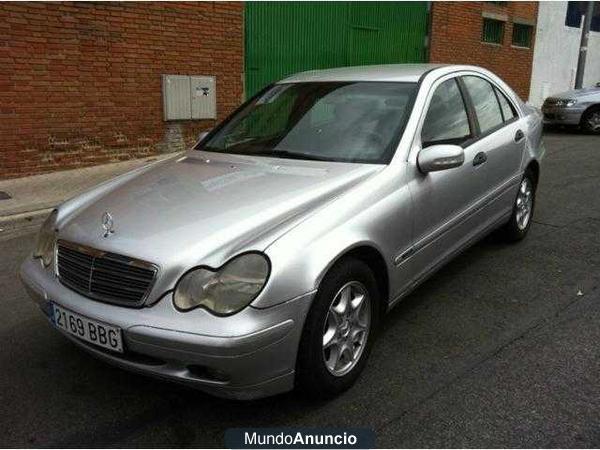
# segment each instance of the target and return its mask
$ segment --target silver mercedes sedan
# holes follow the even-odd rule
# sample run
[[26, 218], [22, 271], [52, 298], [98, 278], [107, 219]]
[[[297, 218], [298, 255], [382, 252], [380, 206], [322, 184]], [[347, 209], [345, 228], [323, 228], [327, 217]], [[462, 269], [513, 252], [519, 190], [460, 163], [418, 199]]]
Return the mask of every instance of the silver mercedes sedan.
[[550, 97], [546, 98], [542, 106], [543, 120], [546, 125], [578, 125], [587, 132], [593, 134], [600, 134], [600, 82], [593, 87], [589, 87], [581, 89], [575, 89], [557, 94]]
[[91, 354], [127, 369], [188, 384], [220, 396], [249, 400], [296, 388], [315, 397], [334, 395], [350, 387], [364, 368], [383, 315], [452, 257], [495, 229], [511, 242], [524, 238], [531, 227], [542, 156], [542, 120], [536, 110], [522, 102], [506, 83], [489, 71], [474, 66], [388, 65], [323, 70], [297, 74], [265, 88], [200, 140], [190, 152], [124, 174], [66, 202], [53, 211], [41, 229], [35, 251], [21, 266], [21, 279], [54, 328]]

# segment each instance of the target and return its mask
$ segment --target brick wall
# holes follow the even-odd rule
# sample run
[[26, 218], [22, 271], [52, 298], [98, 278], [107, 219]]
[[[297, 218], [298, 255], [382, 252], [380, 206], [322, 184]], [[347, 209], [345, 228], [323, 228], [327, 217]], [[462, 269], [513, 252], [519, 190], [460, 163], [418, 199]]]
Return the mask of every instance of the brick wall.
[[[528, 98], [533, 56], [533, 44], [535, 40], [535, 25], [531, 49], [515, 48], [511, 45], [513, 22], [515, 18], [536, 22], [538, 6], [536, 2], [504, 2], [500, 5], [489, 2], [432, 2], [430, 46], [430, 62], [437, 63], [471, 64], [484, 67], [494, 72], [506, 81], [524, 100]], [[502, 45], [482, 43], [483, 11], [507, 17]]]
[[0, 179], [129, 159], [178, 149], [191, 144], [199, 131], [214, 125], [211, 120], [165, 123], [162, 113], [161, 74], [212, 75], [217, 76], [217, 113], [220, 120], [241, 102], [243, 87], [243, 3], [16, 3], [2, 2], [0, 9]]

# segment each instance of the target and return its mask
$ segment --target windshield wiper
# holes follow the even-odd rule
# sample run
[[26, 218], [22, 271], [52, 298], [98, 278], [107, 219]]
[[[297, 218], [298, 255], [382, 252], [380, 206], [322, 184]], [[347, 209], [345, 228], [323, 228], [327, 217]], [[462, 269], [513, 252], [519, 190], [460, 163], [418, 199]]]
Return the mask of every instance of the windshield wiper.
[[248, 153], [248, 155], [272, 156], [281, 158], [296, 159], [305, 160], [328, 161], [335, 161], [334, 159], [321, 156], [303, 153], [299, 152], [295, 152], [284, 150], [264, 150], [262, 151]]

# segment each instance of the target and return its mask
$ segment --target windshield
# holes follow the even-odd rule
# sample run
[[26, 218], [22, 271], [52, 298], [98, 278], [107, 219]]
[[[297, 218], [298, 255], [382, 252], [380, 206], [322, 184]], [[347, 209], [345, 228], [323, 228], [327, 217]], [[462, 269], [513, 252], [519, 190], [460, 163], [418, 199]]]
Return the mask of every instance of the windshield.
[[411, 108], [416, 87], [416, 83], [380, 82], [316, 82], [305, 83], [275, 84], [257, 95], [205, 139], [195, 149], [226, 153], [345, 162], [388, 163], [392, 156]]

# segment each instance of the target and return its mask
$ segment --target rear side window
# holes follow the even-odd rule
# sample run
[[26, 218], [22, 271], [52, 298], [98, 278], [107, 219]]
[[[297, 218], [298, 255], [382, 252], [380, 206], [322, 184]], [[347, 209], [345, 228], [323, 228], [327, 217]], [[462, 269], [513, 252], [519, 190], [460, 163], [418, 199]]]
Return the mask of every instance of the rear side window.
[[502, 112], [492, 85], [487, 81], [481, 78], [474, 76], [464, 76], [463, 80], [472, 101], [478, 121], [481, 133], [485, 133], [503, 124], [504, 123]]
[[464, 101], [455, 78], [442, 82], [434, 91], [422, 129], [421, 138], [423, 147], [437, 143], [447, 143], [460, 144], [471, 137], [471, 131]]
[[504, 94], [497, 89], [495, 89], [501, 108], [504, 120], [504, 122], [508, 122], [517, 116], [516, 112], [511, 104]]

